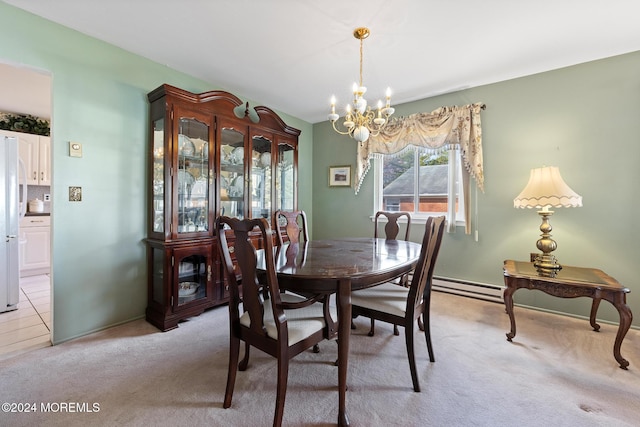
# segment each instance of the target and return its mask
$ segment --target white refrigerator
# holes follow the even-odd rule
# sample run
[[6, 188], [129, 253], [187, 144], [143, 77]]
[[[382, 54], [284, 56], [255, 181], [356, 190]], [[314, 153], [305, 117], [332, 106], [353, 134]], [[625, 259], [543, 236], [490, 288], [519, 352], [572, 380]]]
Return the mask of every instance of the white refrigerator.
[[[24, 216], [26, 209], [26, 201], [27, 187], [25, 179], [26, 175], [24, 165], [19, 158], [18, 142], [16, 138], [0, 135], [0, 199], [3, 203], [0, 203], [0, 313], [17, 309], [19, 297], [19, 219]], [[20, 204], [20, 197], [25, 203]], [[22, 197], [19, 196], [22, 190]]]

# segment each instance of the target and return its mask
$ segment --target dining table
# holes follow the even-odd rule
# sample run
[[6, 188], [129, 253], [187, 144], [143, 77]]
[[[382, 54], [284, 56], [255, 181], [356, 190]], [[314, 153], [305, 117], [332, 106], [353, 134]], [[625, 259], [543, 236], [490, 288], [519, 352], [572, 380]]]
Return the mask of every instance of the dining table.
[[[415, 267], [420, 255], [421, 245], [410, 241], [381, 239], [377, 238], [337, 238], [333, 239], [314, 240], [289, 246], [285, 244], [276, 250], [276, 271], [280, 288], [287, 291], [316, 294], [336, 294], [336, 301], [338, 316], [338, 387], [339, 393], [338, 426], [349, 426], [346, 405], [347, 375], [352, 312], [351, 291], [378, 285], [392, 280], [412, 271]], [[258, 262], [258, 269], [264, 269], [264, 260]]]

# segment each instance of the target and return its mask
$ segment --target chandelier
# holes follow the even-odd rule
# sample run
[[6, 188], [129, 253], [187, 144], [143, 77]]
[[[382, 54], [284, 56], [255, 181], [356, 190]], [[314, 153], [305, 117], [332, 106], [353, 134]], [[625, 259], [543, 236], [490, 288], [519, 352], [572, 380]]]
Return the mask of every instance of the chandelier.
[[353, 105], [347, 105], [343, 123], [342, 124], [344, 130], [341, 130], [336, 127], [336, 123], [339, 118], [335, 111], [335, 95], [331, 99], [331, 112], [328, 116], [328, 120], [331, 121], [334, 130], [340, 134], [349, 136], [360, 142], [366, 141], [369, 137], [378, 135], [387, 123], [389, 118], [395, 111], [390, 104], [390, 99], [391, 93], [388, 87], [386, 91], [386, 103], [384, 107], [379, 99], [377, 106], [377, 110], [373, 111], [363, 96], [367, 90], [362, 83], [363, 42], [370, 34], [369, 28], [364, 27], [360, 27], [355, 29], [353, 34], [356, 39], [360, 40], [360, 59], [359, 84], [353, 83]]

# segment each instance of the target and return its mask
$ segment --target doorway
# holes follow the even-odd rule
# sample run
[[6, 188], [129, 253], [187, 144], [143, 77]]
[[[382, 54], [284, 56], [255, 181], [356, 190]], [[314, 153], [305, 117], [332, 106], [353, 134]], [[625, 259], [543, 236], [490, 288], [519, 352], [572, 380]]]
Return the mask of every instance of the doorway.
[[[21, 200], [25, 207], [34, 206], [20, 222], [20, 254], [20, 296], [17, 310], [0, 313], [0, 359], [6, 358], [38, 348], [50, 346], [52, 337], [52, 303], [51, 250], [52, 182], [37, 176], [28, 184], [26, 200]], [[5, 120], [9, 117], [31, 116], [48, 121], [51, 129], [51, 73], [19, 65], [0, 63], [0, 114]], [[35, 137], [29, 133], [20, 144], [37, 144], [28, 152], [33, 152], [38, 162], [43, 156], [47, 172], [51, 175], [51, 135], [41, 135]], [[48, 144], [45, 151], [48, 154], [40, 156], [37, 148], [39, 143]], [[26, 154], [21, 151], [21, 157]], [[41, 204], [33, 201], [40, 200]]]

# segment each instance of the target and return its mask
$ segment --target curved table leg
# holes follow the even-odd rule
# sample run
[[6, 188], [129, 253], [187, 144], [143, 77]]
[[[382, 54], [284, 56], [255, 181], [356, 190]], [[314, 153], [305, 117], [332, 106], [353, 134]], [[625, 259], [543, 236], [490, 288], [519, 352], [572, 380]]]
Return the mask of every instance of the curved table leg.
[[596, 317], [598, 309], [601, 299], [599, 298], [593, 298], [593, 300], [590, 315], [590, 324], [592, 327], [594, 331], [599, 332], [600, 326], [596, 321]]
[[351, 292], [351, 280], [339, 280], [338, 284], [337, 305], [339, 321], [338, 328], [338, 367], [339, 403], [338, 426], [349, 426], [349, 422], [346, 410], [346, 400], [347, 378], [351, 319], [352, 317]]
[[620, 318], [619, 326], [616, 337], [613, 350], [614, 356], [621, 368], [626, 370], [629, 364], [629, 362], [621, 356], [621, 352], [620, 350], [622, 342], [631, 325], [633, 316], [630, 309], [626, 303], [614, 303], [614, 305], [619, 312]]
[[513, 294], [516, 289], [509, 287], [507, 287], [504, 292], [503, 296], [505, 305], [505, 309], [508, 315], [509, 315], [511, 331], [506, 334], [507, 340], [511, 342], [513, 337], [515, 337], [516, 333], [516, 327], [513, 309]]

